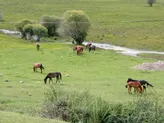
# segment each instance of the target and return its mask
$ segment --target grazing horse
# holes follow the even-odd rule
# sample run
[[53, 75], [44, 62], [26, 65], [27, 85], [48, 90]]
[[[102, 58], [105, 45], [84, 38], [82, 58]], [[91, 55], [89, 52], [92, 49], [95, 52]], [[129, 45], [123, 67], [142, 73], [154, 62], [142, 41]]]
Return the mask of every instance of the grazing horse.
[[132, 82], [128, 82], [126, 86], [127, 88], [128, 86], [128, 93], [131, 93], [131, 89], [132, 87], [136, 89], [136, 91], [142, 94], [142, 87], [140, 83], [138, 82], [134, 82], [130, 81]]
[[84, 50], [83, 46], [78, 45], [74, 47], [73, 50], [73, 51], [76, 50], [77, 51], [77, 55], [78, 55], [83, 52], [83, 48]]
[[86, 49], [90, 47], [92, 44], [93, 43], [90, 43], [86, 44]]
[[42, 69], [44, 69], [43, 65], [40, 63], [34, 63], [33, 69], [35, 73], [36, 70], [37, 72], [37, 68], [40, 68], [42, 74]]
[[146, 93], [146, 86], [145, 86], [146, 84], [148, 88], [148, 86], [153, 87], [153, 85], [149, 83], [145, 80], [135, 80], [131, 78], [128, 78], [127, 83], [130, 82], [139, 82], [143, 87], [143, 89]]
[[36, 44], [37, 52], [40, 48], [40, 44], [38, 43], [37, 43]]
[[89, 52], [92, 50], [96, 51], [94, 50], [96, 50], [96, 46], [94, 45], [90, 45], [89, 48]]
[[49, 84], [51, 79], [52, 82], [53, 83], [52, 77], [53, 78], [57, 77], [56, 78], [56, 84], [59, 80], [59, 83], [61, 78], [62, 80], [62, 74], [59, 72], [50, 72], [52, 73], [48, 73], [44, 80], [45, 85], [47, 82], [48, 77], [49, 79]]

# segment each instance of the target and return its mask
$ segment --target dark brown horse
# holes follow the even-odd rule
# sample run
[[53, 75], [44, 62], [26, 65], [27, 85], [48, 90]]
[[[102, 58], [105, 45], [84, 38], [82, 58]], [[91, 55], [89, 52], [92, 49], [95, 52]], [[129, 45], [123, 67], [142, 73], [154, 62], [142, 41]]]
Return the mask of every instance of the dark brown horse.
[[86, 49], [90, 47], [92, 44], [93, 43], [90, 43], [86, 44]]
[[95, 51], [96, 50], [96, 46], [94, 45], [90, 45], [89, 48], [89, 53], [91, 50]]
[[74, 52], [76, 50], [77, 51], [77, 55], [78, 55], [83, 52], [83, 48], [84, 50], [83, 46], [78, 45], [74, 47], [73, 50]]
[[37, 68], [40, 68], [42, 74], [42, 69], [44, 69], [43, 65], [40, 63], [34, 63], [33, 68], [34, 72], [37, 71]]
[[52, 77], [53, 78], [57, 77], [56, 78], [56, 84], [59, 80], [59, 83], [61, 78], [62, 80], [62, 74], [59, 72], [50, 72], [52, 73], [48, 73], [44, 80], [45, 85], [47, 82], [48, 77], [49, 79], [49, 84], [51, 80], [52, 82], [53, 83]]

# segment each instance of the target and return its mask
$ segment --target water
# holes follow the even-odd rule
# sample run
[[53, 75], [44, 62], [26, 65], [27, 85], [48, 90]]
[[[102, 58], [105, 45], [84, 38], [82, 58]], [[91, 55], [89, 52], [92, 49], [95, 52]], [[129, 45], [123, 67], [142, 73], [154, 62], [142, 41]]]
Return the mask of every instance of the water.
[[[118, 46], [113, 45], [109, 44], [101, 43], [91, 43], [94, 45], [99, 48], [105, 49], [108, 50], [113, 50], [119, 53], [130, 56], [134, 56], [135, 57], [139, 54], [145, 53], [156, 54], [164, 54], [164, 52], [153, 51], [139, 50], [129, 48]], [[12, 31], [4, 29], [0, 29], [0, 32], [6, 34], [14, 36], [18, 38], [22, 37], [21, 36], [21, 33], [18, 31]], [[84, 46], [85, 45], [89, 42], [83, 42]]]

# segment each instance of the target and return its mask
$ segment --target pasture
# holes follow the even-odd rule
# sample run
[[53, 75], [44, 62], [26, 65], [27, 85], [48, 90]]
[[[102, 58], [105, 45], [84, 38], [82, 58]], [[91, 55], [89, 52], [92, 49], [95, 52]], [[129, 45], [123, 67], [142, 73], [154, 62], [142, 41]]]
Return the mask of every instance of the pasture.
[[[83, 55], [78, 55], [71, 50], [75, 45], [63, 43], [71, 39], [61, 39], [51, 42], [41, 42], [41, 47], [39, 51], [36, 50], [35, 42], [27, 41], [9, 36], [0, 34], [0, 112], [0, 122], [5, 123], [10, 123], [15, 121], [24, 122], [60, 122], [60, 121], [44, 119], [38, 117], [37, 112], [41, 109], [46, 93], [50, 86], [47, 82], [45, 86], [44, 81], [45, 76], [50, 72], [54, 72], [58, 71], [62, 73], [63, 77], [61, 82], [56, 84], [54, 79], [53, 86], [69, 92], [76, 91], [81, 92], [86, 91], [95, 96], [102, 97], [103, 100], [116, 104], [120, 102], [123, 103], [134, 100], [139, 97], [160, 97], [163, 101], [164, 85], [163, 71], [145, 71], [132, 69], [132, 67], [145, 62], [151, 62], [164, 59], [164, 55], [141, 54], [137, 57], [125, 56], [109, 50], [97, 49], [95, 53], [89, 52], [85, 48]], [[163, 51], [164, 49], [164, 25], [164, 16], [163, 0], [159, 0], [151, 7], [142, 0], [54, 0], [56, 1], [48, 0], [11, 0], [13, 1], [0, 0], [1, 11], [2, 11], [4, 21], [0, 22], [0, 28], [3, 29], [15, 30], [15, 24], [22, 19], [28, 19], [38, 23], [42, 15], [55, 15], [61, 18], [66, 10], [83, 10], [89, 17], [91, 22], [91, 26], [86, 40], [92, 40], [93, 42], [110, 43], [116, 45], [128, 47], [136, 49], [141, 49]], [[155, 91], [147, 89], [147, 93], [141, 95], [135, 94], [129, 95], [125, 86], [126, 82], [129, 77], [136, 79], [144, 79], [154, 85]], [[45, 68], [41, 74], [39, 68], [37, 72], [33, 72], [33, 64], [36, 62], [41, 62]], [[8, 83], [4, 81], [8, 79]]]
[[[140, 57], [134, 57], [126, 56], [110, 51], [99, 49], [94, 53], [84, 49], [84, 53], [80, 56], [72, 52], [73, 45], [70, 45], [62, 43], [47, 43], [41, 42], [41, 48], [39, 52], [36, 49], [35, 43], [29, 42], [24, 42], [24, 40], [15, 38], [1, 34], [0, 35], [0, 59], [1, 63], [0, 67], [2, 76], [0, 78], [0, 110], [5, 111], [17, 112], [17, 113], [34, 115], [36, 110], [36, 112], [40, 109], [44, 99], [44, 94], [47, 90], [49, 88], [49, 84], [44, 85], [44, 79], [46, 75], [50, 72], [60, 71], [63, 75], [62, 83], [55, 84], [54, 82], [54, 86], [57, 86], [67, 91], [87, 91], [91, 94], [95, 96], [101, 96], [103, 99], [113, 103], [131, 101], [140, 96], [141, 95], [129, 95], [127, 92], [127, 88], [125, 88], [126, 80], [130, 77], [136, 79], [144, 79], [153, 84], [156, 92], [148, 89], [146, 93], [141, 96], [160, 96], [164, 93], [163, 88], [164, 90], [163, 77], [162, 79], [163, 72], [155, 71], [157, 72], [149, 71], [145, 71], [135, 70], [130, 68], [138, 64], [149, 61], [155, 61], [151, 59], [143, 59]], [[37, 72], [33, 72], [33, 63], [40, 62], [44, 65], [45, 69], [41, 75], [40, 70]], [[3, 82], [7, 79], [10, 82]], [[70, 77], [65, 77], [67, 73]], [[23, 83], [19, 82], [23, 80]]]
[[91, 27], [88, 34], [87, 40], [92, 40], [96, 42], [109, 43], [122, 46], [131, 47], [138, 49], [145, 49], [162, 51], [164, 43], [164, 34], [162, 33], [164, 29], [164, 9], [163, 4], [164, 6], [164, 0], [159, 0], [151, 7], [145, 2], [148, 0], [68, 0], [54, 0], [56, 1], [48, 0], [43, 0], [45, 1], [39, 0], [11, 0], [13, 1], [0, 0], [0, 4], [1, 8], [0, 8], [3, 14], [4, 22], [0, 22], [0, 28], [10, 29], [11, 30], [15, 30], [15, 23], [23, 19], [28, 19], [33, 21], [38, 24], [42, 15], [54, 15], [60, 17], [62, 17], [65, 11], [74, 9], [77, 10], [82, 10], [89, 16], [91, 23]]

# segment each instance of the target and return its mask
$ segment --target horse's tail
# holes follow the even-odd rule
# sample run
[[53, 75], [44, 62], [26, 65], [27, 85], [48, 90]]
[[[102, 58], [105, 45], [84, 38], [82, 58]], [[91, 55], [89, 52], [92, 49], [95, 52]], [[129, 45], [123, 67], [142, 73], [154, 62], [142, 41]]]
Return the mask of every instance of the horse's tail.
[[62, 79], [62, 75], [63, 74], [59, 73], [60, 79]]
[[149, 86], [153, 87], [153, 85], [147, 82], [146, 81], [147, 86]]
[[141, 84], [137, 87], [141, 90], [138, 92], [142, 93], [142, 88]]
[[49, 79], [48, 75], [47, 75], [44, 80], [45, 85], [47, 82], [48, 77]]

